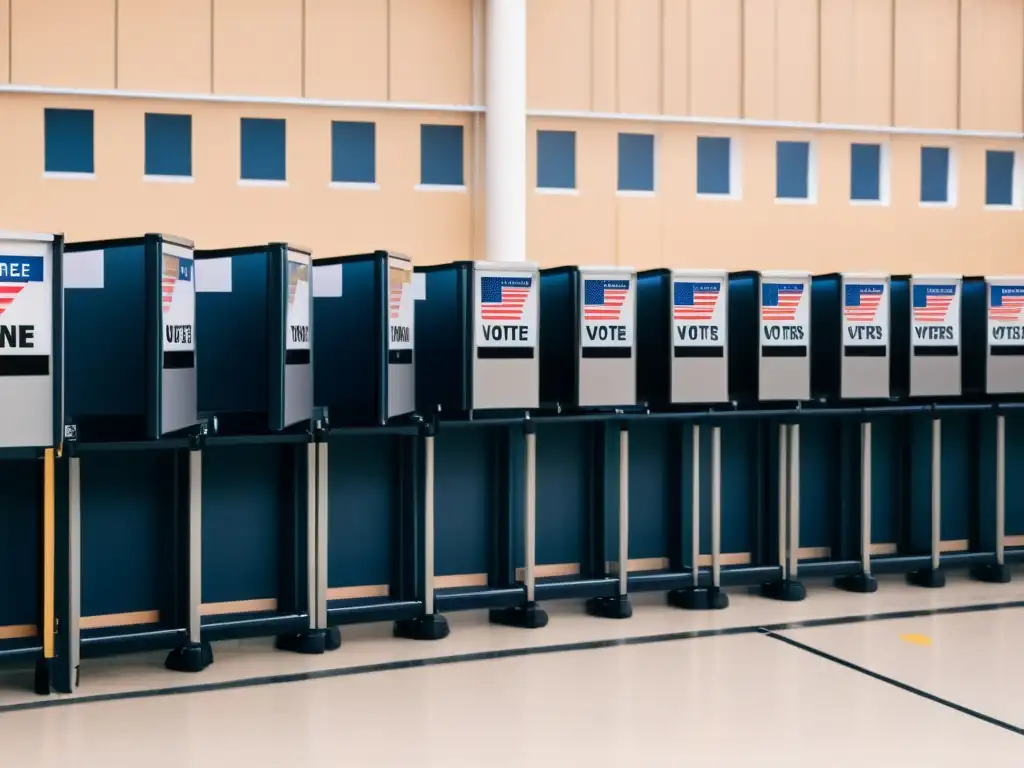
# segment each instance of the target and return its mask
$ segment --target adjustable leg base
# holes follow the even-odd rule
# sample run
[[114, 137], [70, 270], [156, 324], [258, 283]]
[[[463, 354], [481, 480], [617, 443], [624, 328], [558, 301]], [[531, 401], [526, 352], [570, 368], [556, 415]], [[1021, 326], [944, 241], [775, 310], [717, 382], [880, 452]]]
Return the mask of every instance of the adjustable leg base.
[[613, 597], [590, 598], [586, 603], [586, 611], [590, 615], [602, 618], [619, 619], [626, 619], [631, 617], [633, 612], [631, 603], [628, 595], [617, 595]]
[[878, 588], [878, 583], [876, 578], [869, 574], [865, 573], [838, 577], [834, 581], [834, 586], [839, 589], [854, 593], [867, 594], [876, 592]]
[[535, 602], [531, 602], [524, 605], [502, 609], [490, 610], [489, 615], [489, 621], [494, 624], [530, 629], [544, 628], [548, 623], [548, 614]]
[[165, 660], [165, 667], [173, 671], [195, 673], [203, 670], [213, 663], [213, 655], [210, 643], [204, 641], [197, 643], [191, 643], [171, 650]]
[[806, 596], [806, 589], [802, 581], [790, 579], [783, 579], [783, 580], [772, 582], [762, 584], [761, 591], [762, 596], [776, 600], [790, 602], [796, 602], [804, 600]]
[[1002, 564], [992, 564], [975, 568], [971, 570], [971, 577], [976, 580], [988, 583], [1009, 583], [1011, 580], [1011, 574], [1009, 566], [1004, 563]]
[[39, 695], [50, 695], [52, 691], [51, 678], [51, 660], [42, 658], [37, 660], [35, 665], [33, 691]]
[[325, 639], [325, 651], [333, 651], [339, 649], [342, 643], [340, 632], [340, 628], [335, 626], [336, 627], [330, 627], [324, 630], [326, 634]]
[[932, 569], [925, 569], [911, 572], [906, 575], [907, 583], [916, 586], [933, 589], [938, 588], [944, 588], [946, 581], [945, 573], [940, 570]]
[[325, 653], [328, 648], [327, 636], [329, 630], [319, 629], [294, 634], [278, 635], [275, 642], [275, 647], [279, 650], [288, 651], [306, 655], [317, 655]]
[[439, 640], [448, 636], [450, 632], [448, 621], [442, 614], [435, 613], [428, 615], [424, 615], [411, 619], [396, 621], [393, 627], [393, 636], [402, 638], [417, 640]]
[[667, 602], [670, 606], [686, 610], [721, 610], [727, 608], [729, 604], [728, 596], [717, 587], [695, 588], [672, 590], [667, 593]]

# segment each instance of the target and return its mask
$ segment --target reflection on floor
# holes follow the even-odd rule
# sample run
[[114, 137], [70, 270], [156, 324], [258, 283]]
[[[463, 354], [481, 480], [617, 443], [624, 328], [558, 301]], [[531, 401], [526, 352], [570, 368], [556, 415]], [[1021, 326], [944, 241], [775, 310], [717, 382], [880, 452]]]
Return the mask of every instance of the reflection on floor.
[[[560, 766], [737, 765], [752, 760], [761, 765], [862, 765], [866, 762], [931, 766], [960, 765], [966, 760], [1024, 760], [1024, 710], [1019, 697], [1024, 674], [1017, 650], [1024, 631], [1024, 608], [944, 613], [885, 620], [776, 628], [776, 638], [756, 631], [559, 652], [553, 646], [739, 627], [758, 627], [861, 615], [1024, 601], [1024, 582], [990, 586], [953, 578], [945, 590], [927, 591], [884, 579], [877, 595], [853, 595], [811, 583], [806, 602], [786, 605], [735, 592], [728, 611], [690, 614], [665, 607], [659, 595], [637, 597], [633, 620], [604, 621], [586, 616], [578, 604], [550, 605], [550, 626], [537, 632], [490, 626], [482, 614], [451, 614], [452, 637], [434, 644], [395, 640], [386, 626], [346, 627], [341, 650], [315, 658], [273, 651], [267, 641], [218, 644], [215, 665], [199, 675], [178, 675], [162, 669], [162, 653], [84, 662], [79, 697], [122, 696], [153, 689], [249, 681], [254, 685], [180, 695], [118, 699], [25, 711], [1, 710], [40, 700], [29, 692], [30, 674], [15, 671], [0, 678], [0, 760], [10, 766], [222, 766], [226, 760], [278, 766], [337, 759], [353, 766]], [[378, 671], [362, 669], [368, 665], [489, 652], [496, 658]], [[326, 675], [297, 683], [263, 684], [268, 677], [308, 672]], [[331, 669], [358, 673], [334, 677]], [[532, 647], [544, 653], [515, 653]]]

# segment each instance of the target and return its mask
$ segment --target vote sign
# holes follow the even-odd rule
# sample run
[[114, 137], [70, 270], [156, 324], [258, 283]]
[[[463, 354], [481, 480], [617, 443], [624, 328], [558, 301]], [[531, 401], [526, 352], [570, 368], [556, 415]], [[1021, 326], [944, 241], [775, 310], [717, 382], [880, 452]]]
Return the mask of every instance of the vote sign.
[[475, 315], [477, 319], [475, 337], [477, 347], [535, 347], [537, 340], [538, 316], [538, 291], [537, 280], [533, 272], [519, 271], [496, 271], [477, 269], [475, 273]]
[[3, 246], [6, 253], [0, 251], [0, 355], [49, 357], [52, 353], [53, 311], [49, 245], [32, 243], [33, 248], [27, 248], [24, 255], [9, 253], [14, 249], [11, 244]]
[[581, 339], [583, 347], [632, 347], [634, 343], [635, 319], [635, 277], [629, 273], [617, 273], [601, 274], [585, 274], [581, 282]]
[[171, 243], [162, 243], [161, 263], [163, 335], [163, 351], [195, 351], [194, 329], [195, 325], [195, 294], [194, 261], [190, 250], [182, 246]]
[[806, 346], [809, 342], [810, 291], [807, 278], [799, 277], [786, 277], [782, 278], [763, 278], [761, 286], [761, 346]]
[[286, 332], [286, 350], [309, 350], [311, 346], [310, 341], [311, 271], [311, 257], [306, 254], [289, 251], [287, 257], [287, 291]]

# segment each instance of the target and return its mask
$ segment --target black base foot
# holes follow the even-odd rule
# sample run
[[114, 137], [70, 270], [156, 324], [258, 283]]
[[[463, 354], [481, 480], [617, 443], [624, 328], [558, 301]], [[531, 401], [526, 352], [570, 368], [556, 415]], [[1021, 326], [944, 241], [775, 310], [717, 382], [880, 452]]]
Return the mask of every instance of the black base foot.
[[441, 613], [428, 614], [411, 619], [396, 621], [393, 628], [393, 636], [402, 638], [417, 640], [439, 640], [448, 636], [450, 632], [448, 621]]
[[670, 606], [687, 610], [721, 610], [727, 608], [729, 604], [728, 596], [718, 588], [713, 587], [709, 588], [696, 588], [672, 590], [667, 593], [667, 602]]
[[784, 580], [762, 584], [761, 591], [762, 596], [772, 599], [789, 602], [793, 602], [802, 601], [806, 596], [806, 590], [804, 584], [797, 580], [786, 579]]
[[328, 648], [328, 634], [330, 630], [319, 629], [321, 630], [311, 630], [301, 633], [282, 635], [276, 636], [275, 647], [279, 650], [288, 651], [308, 655], [316, 655], [323, 654]]
[[601, 618], [622, 619], [630, 618], [633, 612], [630, 600], [627, 595], [618, 595], [613, 597], [592, 598], [586, 602], [586, 610], [588, 614]]
[[333, 651], [339, 649], [342, 643], [339, 627], [330, 627], [325, 630], [326, 634], [325, 641], [325, 651]]
[[916, 586], [933, 589], [938, 588], [944, 588], [946, 581], [945, 574], [941, 570], [925, 569], [924, 570], [914, 571], [907, 574], [906, 579], [909, 584]]
[[530, 629], [544, 628], [548, 623], [548, 615], [535, 601], [521, 606], [516, 606], [505, 609], [493, 610], [489, 611], [489, 619], [491, 623], [508, 626]]
[[834, 580], [834, 586], [842, 590], [855, 593], [867, 594], [876, 592], [878, 588], [878, 584], [877, 579], [869, 574], [861, 573], [859, 574], [839, 577]]
[[209, 642], [201, 642], [183, 646], [170, 651], [165, 661], [165, 668], [174, 671], [195, 673], [203, 670], [213, 663], [213, 655], [211, 646]]
[[49, 695], [51, 692], [51, 672], [49, 659], [38, 659], [35, 666], [33, 688], [35, 693], [39, 695]]
[[1005, 564], [994, 564], [978, 567], [971, 570], [971, 577], [976, 580], [988, 583], [1009, 583], [1011, 580], [1011, 574], [1009, 566]]

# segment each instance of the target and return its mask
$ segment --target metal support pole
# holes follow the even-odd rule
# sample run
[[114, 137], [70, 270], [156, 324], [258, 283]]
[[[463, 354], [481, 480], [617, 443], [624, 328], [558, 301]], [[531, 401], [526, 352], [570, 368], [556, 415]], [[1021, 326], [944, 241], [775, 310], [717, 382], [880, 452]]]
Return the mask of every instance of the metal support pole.
[[317, 629], [327, 629], [327, 605], [328, 537], [328, 518], [329, 508], [328, 485], [328, 470], [329, 464], [328, 443], [324, 441], [317, 444], [316, 506], [317, 526], [316, 564], [317, 574], [316, 585]]
[[81, 485], [80, 460], [76, 455], [69, 459], [69, 488], [68, 569], [69, 587], [68, 616], [69, 680], [58, 689], [73, 692], [79, 681], [80, 652], [81, 648], [80, 629], [81, 607]]
[[940, 569], [941, 519], [941, 420], [933, 417], [932, 426], [931, 488], [931, 567], [934, 572]]
[[863, 574], [870, 575], [871, 563], [870, 565], [872, 510], [872, 426], [870, 422], [863, 422], [861, 426], [861, 460], [860, 464], [861, 474], [861, 558]]
[[190, 644], [199, 644], [201, 639], [202, 541], [201, 537], [202, 521], [202, 450], [189, 450], [189, 455], [188, 541], [189, 578], [188, 587], [188, 635]]
[[711, 481], [712, 485], [712, 504], [711, 508], [712, 518], [711, 522], [712, 526], [712, 550], [711, 554], [712, 562], [712, 586], [716, 589], [720, 587], [721, 533], [721, 427], [715, 425], [712, 429]]
[[629, 552], [628, 551], [629, 511], [629, 432], [624, 426], [620, 432], [619, 483], [619, 595], [624, 597], [627, 593]]
[[996, 425], [996, 519], [995, 546], [996, 562], [999, 567], [1004, 566], [1005, 554], [1005, 488], [1006, 484], [1005, 461], [1005, 415], [998, 415]]
[[315, 443], [311, 442], [307, 444], [307, 481], [306, 504], [306, 556], [308, 617], [309, 630], [314, 630], [318, 628], [317, 624], [318, 614], [317, 585], [317, 469], [316, 464], [317, 452]]
[[424, 613], [428, 616], [434, 614], [434, 585], [435, 581], [434, 568], [434, 488], [435, 470], [434, 437], [429, 435], [424, 437], [425, 459], [424, 496]]
[[800, 499], [800, 424], [792, 424], [790, 428], [789, 473], [789, 504], [790, 508], [789, 517], [789, 578], [795, 580], [798, 576], [799, 561]]
[[692, 481], [691, 485], [692, 533], [691, 552], [692, 574], [693, 588], [699, 587], [700, 534], [700, 514], [701, 510], [700, 485], [700, 425], [695, 423], [692, 427], [692, 448], [691, 471]]
[[535, 569], [536, 547], [536, 434], [532, 430], [525, 433], [525, 460], [524, 487], [525, 505], [524, 578], [527, 603], [535, 603]]
[[778, 463], [778, 557], [782, 572], [783, 582], [789, 578], [788, 567], [787, 544], [788, 482], [788, 425], [782, 424], [779, 428]]
[[43, 480], [44, 504], [43, 527], [43, 615], [41, 633], [44, 659], [54, 659], [55, 655], [55, 521], [56, 514], [55, 483], [55, 452], [53, 448], [44, 450], [44, 473]]

